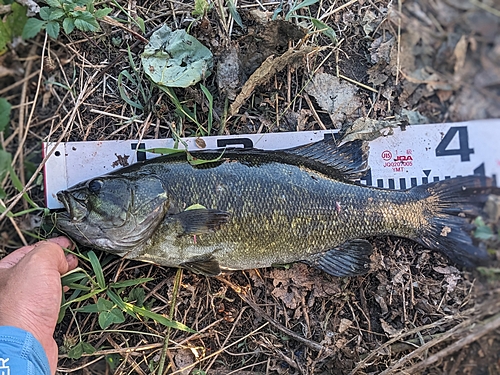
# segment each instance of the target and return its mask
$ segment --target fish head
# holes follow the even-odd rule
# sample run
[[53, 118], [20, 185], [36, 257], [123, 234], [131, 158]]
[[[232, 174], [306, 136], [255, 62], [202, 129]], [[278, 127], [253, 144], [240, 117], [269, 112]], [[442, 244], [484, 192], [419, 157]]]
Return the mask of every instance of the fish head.
[[54, 214], [56, 227], [79, 243], [117, 254], [122, 254], [130, 251], [135, 247], [150, 238], [154, 231], [162, 221], [168, 209], [170, 200], [161, 180], [154, 175], [131, 178], [117, 175], [107, 175], [84, 182], [57, 193], [58, 200], [64, 205], [65, 212]]

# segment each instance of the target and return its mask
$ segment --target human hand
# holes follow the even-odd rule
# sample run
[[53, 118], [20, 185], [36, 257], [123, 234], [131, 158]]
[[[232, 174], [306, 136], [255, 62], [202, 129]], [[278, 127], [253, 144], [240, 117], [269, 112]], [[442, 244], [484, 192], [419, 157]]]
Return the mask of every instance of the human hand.
[[47, 355], [52, 373], [55, 373], [57, 366], [58, 348], [53, 336], [58, 317], [62, 297], [61, 276], [78, 265], [77, 258], [71, 254], [65, 255], [61, 247], [69, 248], [71, 244], [70, 240], [65, 237], [57, 237], [28, 246], [22, 247], [0, 260], [0, 326], [12, 326], [20, 328], [33, 334], [36, 339], [41, 343]]

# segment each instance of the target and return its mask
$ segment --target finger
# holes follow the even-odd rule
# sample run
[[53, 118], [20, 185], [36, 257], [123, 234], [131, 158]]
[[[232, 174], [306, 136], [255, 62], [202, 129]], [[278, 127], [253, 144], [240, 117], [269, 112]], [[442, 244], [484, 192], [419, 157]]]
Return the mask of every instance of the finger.
[[69, 249], [72, 248], [73, 244], [72, 243], [68, 238], [63, 236], [60, 236], [58, 237], [51, 238], [46, 240], [49, 242], [54, 243], [60, 246], [60, 247]]
[[68, 271], [70, 271], [74, 269], [78, 266], [78, 258], [73, 254], [66, 254], [66, 260], [68, 264]]
[[6, 256], [2, 259], [0, 261], [0, 269], [5, 269], [10, 268], [17, 264], [25, 255], [32, 251], [35, 247], [34, 245], [29, 245], [31, 246], [25, 246], [21, 248], [20, 248]]

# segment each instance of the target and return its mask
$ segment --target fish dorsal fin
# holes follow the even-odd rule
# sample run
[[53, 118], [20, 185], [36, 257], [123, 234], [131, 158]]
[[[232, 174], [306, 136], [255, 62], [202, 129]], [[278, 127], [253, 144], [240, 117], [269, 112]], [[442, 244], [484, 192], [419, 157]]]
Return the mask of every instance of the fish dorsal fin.
[[196, 273], [202, 274], [208, 276], [216, 276], [220, 274], [221, 270], [219, 264], [212, 255], [204, 256], [194, 258], [187, 262], [180, 264], [180, 267], [187, 269]]
[[370, 256], [373, 250], [371, 245], [368, 241], [361, 239], [356, 239], [347, 242], [329, 251], [315, 255], [312, 259], [305, 262], [333, 276], [340, 277], [345, 277], [361, 275], [367, 273], [370, 269]]
[[218, 230], [223, 224], [227, 223], [230, 217], [230, 213], [225, 211], [203, 208], [198, 209], [190, 209], [167, 217], [167, 220], [176, 220], [181, 224], [184, 235], [199, 235], [213, 232]]
[[368, 170], [368, 159], [369, 147], [367, 142], [359, 140], [348, 142], [338, 147], [333, 137], [321, 141], [290, 149], [284, 151], [285, 153], [301, 157], [303, 165], [325, 173], [333, 177], [343, 178], [349, 180], [355, 180], [364, 176]]

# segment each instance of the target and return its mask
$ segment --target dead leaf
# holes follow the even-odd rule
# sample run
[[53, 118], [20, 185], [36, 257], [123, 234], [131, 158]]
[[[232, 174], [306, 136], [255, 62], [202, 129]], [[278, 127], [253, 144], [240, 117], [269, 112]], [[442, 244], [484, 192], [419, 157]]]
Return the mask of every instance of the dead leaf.
[[345, 332], [347, 330], [351, 327], [353, 323], [351, 320], [344, 318], [342, 318], [339, 325], [338, 332], [341, 333]]
[[186, 369], [185, 368], [193, 364], [194, 362], [194, 356], [191, 350], [187, 349], [181, 349], [176, 352], [176, 353], [174, 357], [174, 361], [176, 366], [177, 366], [179, 372], [178, 373], [182, 375], [187, 375], [191, 372], [192, 368], [193, 367], [190, 367]]
[[314, 47], [305, 46], [298, 50], [290, 49], [282, 55], [275, 58], [272, 56], [268, 57], [262, 64], [250, 77], [243, 87], [233, 103], [231, 104], [229, 112], [231, 116], [237, 113], [239, 109], [243, 104], [252, 94], [255, 88], [261, 85], [270, 79], [274, 75], [282, 70], [287, 66], [296, 64], [300, 62], [304, 56], [318, 49]]
[[346, 117], [351, 115], [362, 105], [361, 101], [357, 95], [358, 90], [357, 86], [342, 80], [330, 74], [324, 73], [317, 73], [305, 89], [308, 94], [314, 97], [319, 106], [330, 114], [334, 125], [340, 125], [345, 121]]
[[460, 39], [456, 45], [454, 50], [454, 54], [456, 61], [454, 66], [454, 70], [455, 74], [457, 73], [464, 67], [465, 63], [466, 56], [468, 43], [467, 37], [463, 34]]
[[231, 44], [226, 50], [222, 52], [217, 65], [217, 85], [222, 94], [226, 94], [229, 100], [235, 100], [237, 93], [243, 82], [242, 69], [238, 53], [239, 49], [237, 44]]
[[380, 121], [368, 118], [360, 118], [355, 121], [352, 125], [348, 127], [342, 139], [341, 144], [342, 144], [359, 139], [361, 140], [370, 141], [383, 136], [393, 135], [393, 129], [401, 125], [401, 121], [386, 121], [380, 120]]
[[380, 320], [382, 328], [386, 334], [390, 337], [394, 337], [400, 334], [401, 332], [402, 331], [394, 328], [383, 319], [381, 317]]

